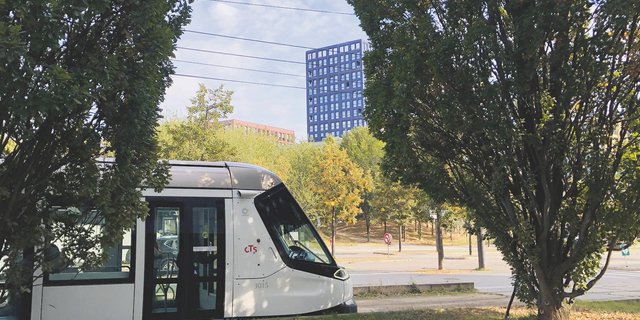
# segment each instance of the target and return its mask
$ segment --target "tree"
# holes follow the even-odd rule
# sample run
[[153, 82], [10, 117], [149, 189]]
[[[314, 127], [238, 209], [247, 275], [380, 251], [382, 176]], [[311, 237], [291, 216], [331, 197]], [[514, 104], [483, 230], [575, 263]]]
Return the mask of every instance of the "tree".
[[416, 187], [403, 185], [398, 181], [392, 181], [383, 177], [379, 177], [376, 181], [371, 195], [371, 211], [375, 213], [374, 218], [379, 221], [383, 221], [385, 225], [385, 234], [386, 232], [386, 223], [391, 220], [396, 222], [399, 232], [398, 236], [399, 248], [401, 252], [401, 243], [403, 239], [403, 228], [410, 220], [415, 217], [414, 210], [418, 204], [419, 191]]
[[449, 232], [452, 241], [453, 232], [459, 229], [464, 225], [464, 221], [467, 214], [466, 208], [451, 204], [447, 203], [443, 204], [444, 214], [441, 221], [443, 229]]
[[368, 171], [372, 174], [377, 174], [380, 170], [380, 164], [384, 155], [384, 143], [373, 136], [366, 127], [355, 127], [345, 134], [341, 140], [340, 147], [347, 152], [349, 158], [361, 168], [366, 171]]
[[419, 239], [422, 239], [422, 223], [432, 220], [431, 213], [435, 205], [429, 196], [425, 192], [419, 189], [416, 196], [417, 200], [416, 208], [415, 206], [414, 211], [414, 217], [418, 222], [418, 235]]
[[384, 233], [388, 233], [387, 227], [387, 223], [391, 220], [394, 209], [393, 205], [393, 201], [388, 201], [391, 197], [393, 183], [379, 174], [373, 181], [373, 187], [369, 195], [370, 199], [369, 200], [370, 219], [376, 222], [382, 222], [384, 226]]
[[231, 103], [232, 99], [233, 91], [224, 89], [224, 86], [222, 85], [215, 89], [208, 89], [203, 83], [199, 83], [199, 87], [196, 93], [196, 96], [190, 99], [191, 105], [187, 107], [188, 115], [188, 119], [192, 122], [199, 124], [204, 127], [210, 126], [219, 127], [218, 120], [224, 118], [233, 112], [233, 107]]
[[[562, 319], [569, 315], [563, 303], [585, 293], [600, 279], [606, 270], [613, 246], [619, 241], [629, 241], [638, 234], [639, 170], [636, 160], [638, 148], [638, 92], [640, 72], [638, 30], [640, 3], [616, 0], [606, 1], [400, 1], [349, 0], [371, 40], [371, 51], [365, 55], [367, 108], [364, 113], [371, 129], [386, 144], [383, 168], [409, 181], [418, 182], [435, 199], [461, 204], [475, 212], [478, 224], [485, 229], [514, 271], [514, 286], [521, 301], [537, 305], [539, 319]], [[602, 269], [598, 263], [604, 254], [606, 259]]]
[[[366, 127], [355, 127], [342, 137], [341, 148], [346, 151], [350, 159], [356, 163], [361, 168], [365, 170], [365, 173], [375, 177], [380, 174], [380, 163], [384, 155], [384, 144], [373, 136]], [[363, 213], [366, 227], [367, 241], [370, 241], [371, 209], [370, 202], [371, 196], [371, 192], [365, 192], [361, 209]]]
[[[391, 183], [391, 192], [390, 197], [385, 200], [391, 203], [394, 208], [392, 218], [398, 226], [399, 233], [398, 235], [399, 253], [402, 249], [401, 245], [404, 238], [404, 230], [407, 223], [414, 218], [414, 208], [418, 205], [416, 197], [418, 192], [414, 186], [405, 186], [397, 182]], [[393, 201], [389, 201], [389, 199], [393, 199]]]
[[315, 222], [321, 219], [323, 210], [321, 195], [314, 191], [318, 189], [318, 184], [320, 173], [320, 164], [322, 160], [322, 149], [314, 144], [308, 143], [301, 143], [285, 149], [285, 155], [290, 165], [290, 171], [285, 182], [291, 192], [296, 200], [304, 210], [310, 220]]
[[[188, 1], [145, 1], [131, 2], [50, 0], [46, 1], [26, 1], [2, 0], [0, 4], [0, 148], [0, 258], [0, 278], [5, 279], [10, 289], [18, 291], [32, 279], [34, 269], [42, 266], [44, 271], [52, 270], [41, 254], [53, 242], [65, 240], [66, 246], [63, 251], [67, 262], [75, 262], [82, 271], [103, 264], [108, 258], [100, 248], [109, 247], [121, 240], [123, 233], [149, 212], [138, 188], [144, 180], [148, 186], [160, 188], [167, 180], [166, 167], [158, 162], [155, 130], [159, 117], [158, 104], [162, 99], [173, 69], [170, 59], [183, 26], [189, 21], [190, 9]], [[91, 214], [101, 230], [85, 228], [80, 222]], [[102, 165], [95, 159], [105, 155], [113, 156], [113, 163]], [[0, 304], [6, 297], [6, 290], [0, 294]]]
[[277, 138], [258, 133], [248, 132], [238, 127], [237, 129], [226, 129], [221, 134], [221, 138], [234, 152], [235, 154], [224, 160], [251, 163], [263, 167], [273, 172], [286, 182], [290, 171], [290, 167], [289, 160], [285, 153], [287, 147], [277, 142]]
[[320, 204], [322, 208], [320, 213], [325, 221], [328, 221], [331, 227], [331, 253], [334, 254], [334, 249], [336, 233], [336, 224], [339, 220], [349, 223], [355, 223], [356, 216], [359, 212], [359, 206], [362, 201], [362, 193], [370, 189], [371, 182], [367, 178], [362, 170], [350, 160], [346, 152], [340, 149], [332, 137], [328, 137], [325, 141], [322, 151], [322, 158], [319, 164], [319, 175], [317, 184], [314, 185], [314, 192], [319, 196]]
[[187, 107], [188, 113], [186, 120], [176, 118], [163, 122], [158, 128], [158, 137], [160, 148], [160, 156], [165, 159], [212, 161], [228, 160], [235, 156], [235, 151], [221, 138], [222, 128], [218, 121], [221, 117], [225, 117], [233, 111], [231, 101], [232, 91], [226, 90], [221, 86], [215, 90], [209, 89], [200, 83], [195, 97], [191, 99], [191, 105]]

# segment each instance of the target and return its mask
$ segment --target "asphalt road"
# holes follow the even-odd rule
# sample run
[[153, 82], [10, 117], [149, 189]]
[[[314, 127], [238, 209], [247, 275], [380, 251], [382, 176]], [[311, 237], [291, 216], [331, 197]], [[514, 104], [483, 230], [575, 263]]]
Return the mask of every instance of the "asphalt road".
[[[477, 273], [469, 274], [441, 274], [426, 275], [410, 272], [358, 272], [352, 271], [351, 275], [354, 282], [354, 286], [369, 286], [403, 284], [409, 284], [413, 283], [420, 284], [442, 283], [473, 282], [477, 292], [497, 294], [508, 296], [512, 293], [513, 288], [510, 283], [510, 276], [507, 274], [502, 275]], [[579, 298], [586, 300], [611, 300], [640, 299], [640, 271], [622, 271], [614, 270], [606, 273], [604, 277], [585, 295]]]
[[[351, 246], [337, 247], [336, 256], [338, 263], [346, 267], [350, 273], [355, 286], [372, 286], [383, 285], [473, 282], [478, 292], [496, 295], [510, 296], [512, 292], [509, 267], [502, 259], [501, 254], [493, 247], [485, 248], [485, 271], [477, 271], [478, 263], [476, 254], [469, 256], [467, 247], [445, 247], [444, 270], [437, 270], [437, 255], [433, 246], [403, 245], [403, 252], [397, 252], [397, 248], [391, 246], [387, 256], [387, 248], [383, 243]], [[608, 270], [600, 281], [585, 295], [579, 298], [586, 300], [609, 300], [640, 299], [640, 247], [631, 247], [631, 256], [623, 257], [620, 252], [614, 252]]]

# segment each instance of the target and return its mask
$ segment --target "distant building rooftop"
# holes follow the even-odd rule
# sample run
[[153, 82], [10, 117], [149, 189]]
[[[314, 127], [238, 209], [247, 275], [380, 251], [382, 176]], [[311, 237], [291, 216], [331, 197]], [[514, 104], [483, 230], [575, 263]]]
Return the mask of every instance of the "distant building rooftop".
[[279, 143], [286, 144], [293, 144], [295, 141], [295, 132], [292, 130], [275, 127], [241, 120], [231, 119], [218, 121], [225, 128], [240, 129], [244, 129], [246, 133], [251, 132], [261, 134], [275, 138]]

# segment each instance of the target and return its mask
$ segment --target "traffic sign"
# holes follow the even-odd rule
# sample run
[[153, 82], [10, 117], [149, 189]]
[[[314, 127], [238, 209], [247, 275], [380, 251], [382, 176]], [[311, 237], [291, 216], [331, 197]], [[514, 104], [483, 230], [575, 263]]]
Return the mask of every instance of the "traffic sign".
[[387, 246], [391, 245], [392, 237], [393, 236], [389, 233], [385, 233], [384, 236], [384, 240], [385, 244], [389, 245]]
[[628, 256], [630, 255], [630, 251], [629, 248], [625, 248], [621, 250], [621, 252], [622, 256]]

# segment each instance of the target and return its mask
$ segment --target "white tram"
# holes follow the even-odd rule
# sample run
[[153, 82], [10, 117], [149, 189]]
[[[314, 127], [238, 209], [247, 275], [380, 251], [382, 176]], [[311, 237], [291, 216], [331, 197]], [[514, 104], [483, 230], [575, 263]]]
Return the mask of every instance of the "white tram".
[[62, 320], [73, 319], [204, 319], [315, 314], [329, 312], [356, 312], [351, 281], [346, 271], [338, 266], [311, 223], [280, 179], [265, 169], [247, 164], [220, 162], [211, 163], [172, 161], [171, 166], [172, 180], [160, 194], [148, 189], [142, 191], [151, 211], [146, 220], [139, 220], [133, 230], [125, 235], [121, 246], [113, 249], [109, 264], [94, 272], [82, 272], [67, 266], [36, 281], [31, 292], [29, 314], [18, 316], [0, 313], [0, 319]]

